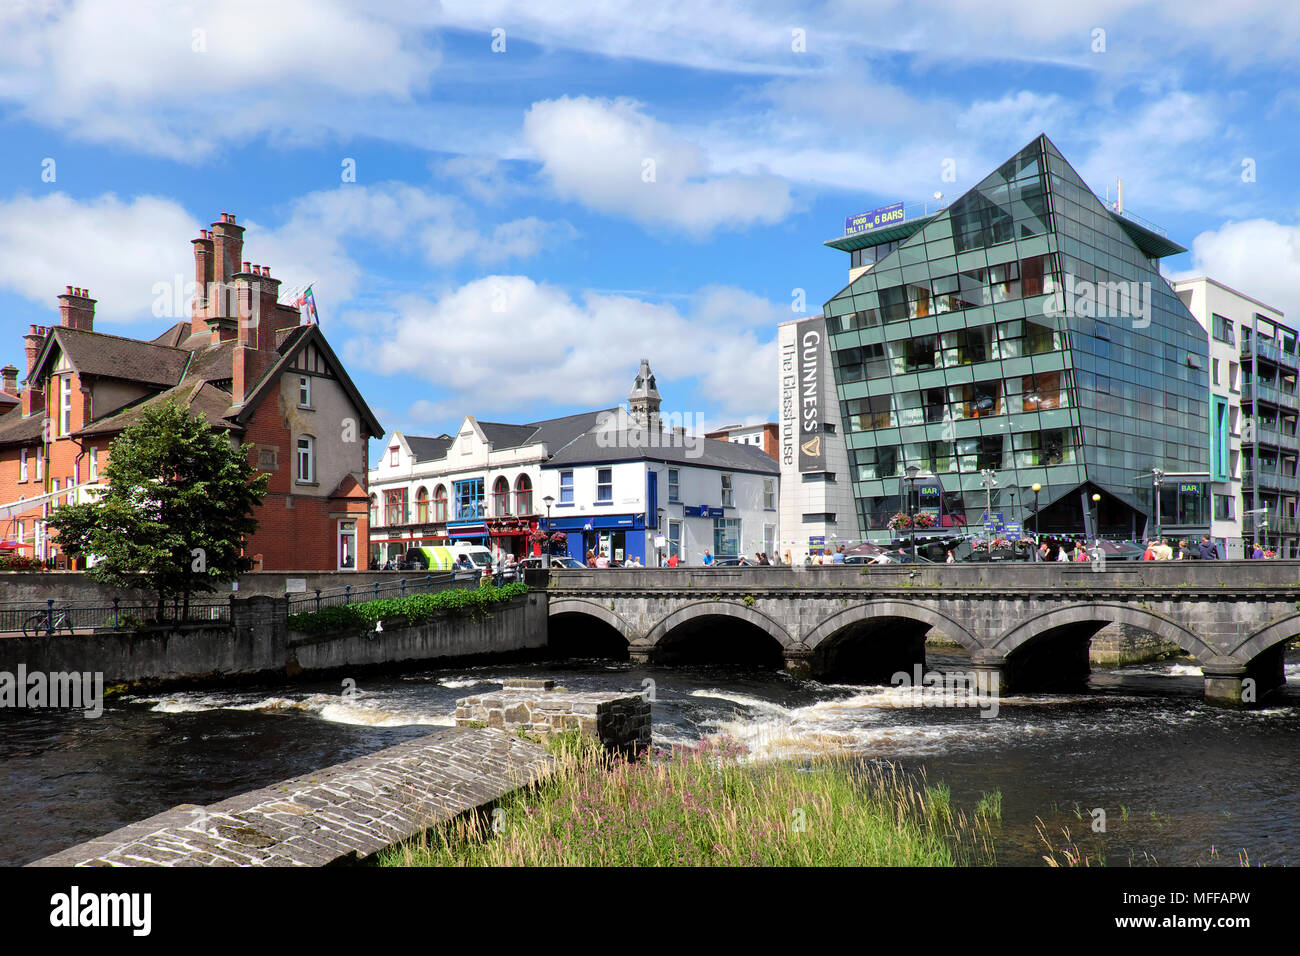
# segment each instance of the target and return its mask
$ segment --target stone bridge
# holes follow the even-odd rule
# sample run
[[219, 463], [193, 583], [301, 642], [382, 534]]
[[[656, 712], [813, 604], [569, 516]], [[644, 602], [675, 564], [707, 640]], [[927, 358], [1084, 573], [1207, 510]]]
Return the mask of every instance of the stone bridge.
[[1112, 562], [1104, 571], [1087, 564], [992, 564], [585, 570], [551, 570], [547, 584], [551, 637], [585, 632], [623, 645], [633, 660], [768, 663], [825, 679], [879, 683], [924, 661], [926, 634], [935, 628], [970, 651], [973, 668], [987, 680], [996, 674], [1001, 691], [1062, 690], [1079, 686], [1089, 677], [1089, 642], [1100, 629], [1115, 623], [1147, 631], [1190, 654], [1204, 670], [1206, 699], [1237, 705], [1255, 702], [1284, 683], [1283, 658], [1287, 641], [1300, 636], [1300, 561]]

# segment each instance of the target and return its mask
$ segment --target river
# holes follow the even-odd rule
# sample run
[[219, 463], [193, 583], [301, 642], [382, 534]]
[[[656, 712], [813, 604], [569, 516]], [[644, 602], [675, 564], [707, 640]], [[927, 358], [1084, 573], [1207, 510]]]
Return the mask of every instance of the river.
[[[1190, 662], [1158, 663], [1095, 672], [1086, 692], [1003, 698], [994, 718], [975, 708], [943, 706], [935, 691], [824, 684], [770, 672], [738, 672], [703, 666], [666, 668], [591, 659], [555, 664], [501, 664], [359, 678], [357, 696], [344, 697], [339, 682], [251, 687], [110, 698], [100, 719], [86, 719], [78, 712], [0, 712], [0, 865], [24, 863], [182, 803], [204, 804], [397, 743], [451, 722], [456, 698], [492, 690], [506, 677], [551, 677], [570, 689], [642, 691], [646, 679], [654, 681], [653, 738], [661, 747], [723, 732], [742, 741], [756, 757], [801, 757], [831, 747], [897, 762], [951, 787], [953, 805], [972, 809], [984, 792], [1001, 791], [1003, 819], [993, 827], [1000, 864], [1040, 864], [1043, 845], [1035, 822], [1039, 817], [1059, 845], [1062, 826], [1092, 858], [1114, 865], [1236, 865], [1242, 852], [1255, 864], [1300, 864], [1300, 654], [1292, 650], [1286, 661], [1287, 687], [1269, 707], [1252, 711], [1227, 711], [1205, 705], [1199, 668]], [[929, 666], [948, 672], [970, 667], [961, 653], [930, 651]], [[1095, 807], [1106, 812], [1106, 833], [1090, 829]]]

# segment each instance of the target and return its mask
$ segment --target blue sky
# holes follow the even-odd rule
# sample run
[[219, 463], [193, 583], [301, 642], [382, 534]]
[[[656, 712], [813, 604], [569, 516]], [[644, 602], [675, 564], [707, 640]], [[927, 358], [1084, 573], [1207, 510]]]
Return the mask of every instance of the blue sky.
[[1300, 127], [1300, 6], [1288, 1], [1222, 4], [1151, 0], [1143, 3], [887, 2], [866, 4], [445, 2], [417, 14], [400, 2], [17, 3], [0, 9], [0, 301], [5, 361], [20, 365], [26, 326], [57, 321], [55, 296], [69, 283], [92, 290], [99, 331], [152, 338], [173, 320], [154, 313], [157, 284], [192, 278], [191, 238], [226, 211], [248, 226], [244, 258], [266, 265], [289, 286], [313, 282], [324, 330], [386, 428], [427, 435], [453, 429], [464, 415], [520, 422], [622, 401], [642, 356], [657, 371], [665, 409], [709, 425], [775, 417], [775, 324], [790, 317], [796, 289], [814, 314], [846, 281], [847, 255], [822, 247], [851, 214], [896, 201], [957, 196], [1039, 132], [1046, 132], [1099, 194], [1123, 177], [1126, 208], [1159, 224], [1191, 252], [1165, 262], [1166, 275], [1204, 274], [1300, 316], [1300, 186], [1294, 172]]

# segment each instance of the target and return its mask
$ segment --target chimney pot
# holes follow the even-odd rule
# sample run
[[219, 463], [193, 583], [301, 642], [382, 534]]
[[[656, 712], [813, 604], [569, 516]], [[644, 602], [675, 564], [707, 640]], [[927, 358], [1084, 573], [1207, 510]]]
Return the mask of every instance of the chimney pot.
[[243, 271], [247, 273], [250, 271], [250, 261], [246, 260], [243, 263]]
[[69, 294], [69, 295], [73, 293], [73, 287], [69, 285], [67, 286], [66, 287], [66, 293], [64, 294]]

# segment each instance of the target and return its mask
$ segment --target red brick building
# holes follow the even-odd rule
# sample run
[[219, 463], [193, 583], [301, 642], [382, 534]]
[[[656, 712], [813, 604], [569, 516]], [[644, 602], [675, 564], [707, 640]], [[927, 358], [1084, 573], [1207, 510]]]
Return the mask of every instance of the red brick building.
[[774, 459], [778, 459], [779, 437], [778, 423], [762, 423], [753, 425], [731, 425], [705, 434], [706, 439], [722, 440], [737, 444], [757, 446]]
[[234, 443], [253, 443], [252, 464], [271, 475], [267, 496], [257, 513], [258, 531], [245, 542], [245, 554], [262, 570], [363, 570], [368, 549], [367, 440], [384, 433], [316, 324], [301, 324], [298, 308], [277, 303], [279, 284], [268, 268], [242, 260], [243, 227], [225, 213], [193, 242], [196, 290], [189, 319], [177, 323], [152, 340], [130, 339], [94, 331], [94, 301], [87, 290], [70, 287], [59, 297], [59, 325], [34, 327], [24, 336], [26, 379], [19, 392], [16, 369], [0, 368], [0, 536], [6, 548], [68, 567], [45, 523], [54, 506], [81, 499], [101, 482], [111, 440], [151, 405], [172, 398], [216, 427], [227, 428]]

